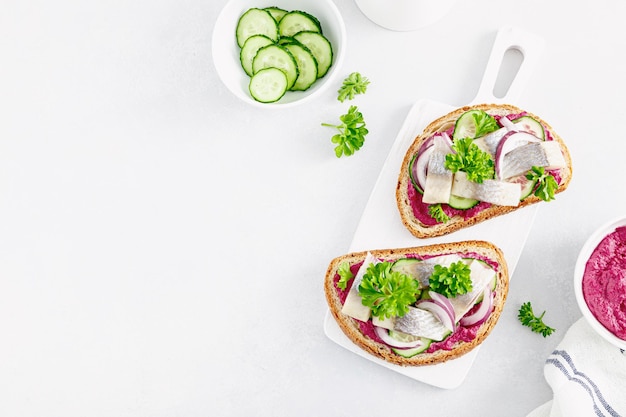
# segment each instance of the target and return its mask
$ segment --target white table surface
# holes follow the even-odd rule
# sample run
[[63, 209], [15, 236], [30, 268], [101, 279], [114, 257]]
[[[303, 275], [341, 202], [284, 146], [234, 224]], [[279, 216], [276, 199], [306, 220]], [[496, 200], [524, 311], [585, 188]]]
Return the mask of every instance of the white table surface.
[[[348, 107], [331, 92], [304, 106], [275, 112], [249, 107], [231, 94], [216, 76], [210, 49], [213, 23], [226, 1], [152, 0], [93, 2], [4, 0], [0, 17], [0, 416], [353, 416], [413, 414], [445, 416], [523, 416], [552, 397], [542, 372], [545, 358], [579, 317], [572, 286], [575, 259], [587, 236], [599, 225], [626, 212], [624, 184], [626, 93], [626, 25], [626, 3], [619, 0], [574, 3], [563, 1], [460, 1], [444, 22], [413, 32], [393, 32], [378, 27], [362, 15], [352, 0], [335, 1], [346, 21], [349, 45], [342, 72], [359, 71], [372, 81], [367, 93], [356, 100], [371, 131], [362, 150], [350, 158], [335, 158], [329, 130], [320, 126], [321, 121], [334, 121]], [[575, 165], [571, 187], [551, 203], [541, 205], [511, 283], [510, 295], [497, 327], [482, 346], [463, 385], [452, 390], [433, 387], [373, 364], [330, 341], [322, 332], [326, 306], [321, 285], [329, 260], [347, 251], [366, 203], [395, 137], [413, 103], [424, 98], [462, 106], [475, 96], [497, 29], [505, 24], [525, 29], [546, 39], [544, 57], [516, 105], [543, 116], [567, 140]], [[558, 331], [546, 340], [517, 323], [517, 309], [529, 300]]]

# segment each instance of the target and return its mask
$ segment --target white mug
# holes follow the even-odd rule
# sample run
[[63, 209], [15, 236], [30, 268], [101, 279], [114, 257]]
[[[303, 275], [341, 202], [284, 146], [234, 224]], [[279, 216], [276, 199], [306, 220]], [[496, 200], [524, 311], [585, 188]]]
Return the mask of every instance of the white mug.
[[443, 18], [451, 9], [457, 0], [355, 0], [356, 4], [365, 16], [378, 25], [391, 30], [400, 31], [406, 31], [415, 30], [427, 26], [436, 22]]

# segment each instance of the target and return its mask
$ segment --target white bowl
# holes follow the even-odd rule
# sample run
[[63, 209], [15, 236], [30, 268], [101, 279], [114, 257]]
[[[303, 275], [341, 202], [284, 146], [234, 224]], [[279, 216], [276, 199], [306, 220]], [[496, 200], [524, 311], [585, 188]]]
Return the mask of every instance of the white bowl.
[[[345, 55], [346, 33], [344, 21], [334, 3], [330, 0], [300, 0], [296, 2], [292, 0], [230, 0], [219, 14], [213, 31], [212, 46], [213, 61], [218, 74], [223, 82], [230, 91], [245, 102], [262, 108], [285, 108], [310, 101], [327, 91], [337, 77]], [[333, 63], [326, 75], [317, 81], [307, 91], [289, 91], [278, 101], [274, 103], [263, 103], [255, 101], [251, 96], [248, 89], [250, 77], [245, 73], [240, 64], [239, 51], [235, 36], [237, 22], [240, 16], [247, 10], [254, 7], [263, 8], [274, 6], [290, 11], [297, 10], [304, 11], [316, 17], [321, 23], [323, 35], [330, 41], [333, 49]]]
[[583, 315], [592, 328], [602, 337], [613, 345], [626, 350], [626, 340], [620, 339], [600, 323], [593, 314], [589, 308], [583, 296], [583, 287], [582, 282], [587, 262], [598, 245], [605, 237], [613, 232], [620, 226], [626, 226], [626, 218], [621, 217], [610, 221], [600, 227], [587, 239], [579, 254], [575, 268], [574, 280], [576, 300]]

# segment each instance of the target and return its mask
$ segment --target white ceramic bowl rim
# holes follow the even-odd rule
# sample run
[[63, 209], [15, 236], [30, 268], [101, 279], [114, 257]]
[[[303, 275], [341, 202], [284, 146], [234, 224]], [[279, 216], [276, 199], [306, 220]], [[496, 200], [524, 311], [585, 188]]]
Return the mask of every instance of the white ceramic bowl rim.
[[[245, 102], [254, 106], [267, 109], [286, 108], [309, 102], [326, 91], [338, 75], [344, 59], [346, 43], [346, 30], [344, 21], [338, 9], [332, 0], [301, 0], [297, 2], [290, 0], [230, 0], [224, 7], [217, 18], [212, 35], [212, 53], [215, 68], [224, 85], [236, 96]], [[302, 10], [310, 13], [320, 20], [324, 34], [329, 40], [333, 48], [333, 63], [327, 74], [306, 91], [289, 91], [278, 101], [274, 103], [263, 103], [255, 101], [250, 95], [248, 90], [249, 78], [242, 69], [239, 58], [239, 48], [236, 43], [235, 32], [237, 22], [242, 13], [252, 7], [263, 8], [273, 6], [280, 7], [286, 10]]]
[[602, 337], [609, 342], [618, 347], [626, 350], [626, 340], [620, 339], [601, 324], [595, 317], [588, 307], [583, 295], [582, 286], [582, 280], [587, 262], [593, 252], [601, 241], [609, 234], [615, 231], [615, 229], [621, 226], [626, 226], [626, 217], [622, 216], [611, 220], [602, 225], [591, 234], [584, 244], [578, 256], [575, 268], [574, 278], [575, 294], [579, 308], [587, 321], [594, 330]]

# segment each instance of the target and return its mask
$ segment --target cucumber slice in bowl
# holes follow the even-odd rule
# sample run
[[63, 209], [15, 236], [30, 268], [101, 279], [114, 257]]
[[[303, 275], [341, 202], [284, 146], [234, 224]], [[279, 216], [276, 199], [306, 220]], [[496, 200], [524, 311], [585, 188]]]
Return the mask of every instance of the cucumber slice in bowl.
[[260, 49], [266, 46], [274, 44], [274, 41], [268, 37], [264, 35], [253, 35], [246, 40], [240, 52], [240, 60], [242, 67], [248, 76], [252, 76], [253, 74], [252, 63], [254, 58]]
[[311, 52], [304, 46], [296, 42], [284, 44], [284, 47], [290, 51], [294, 57], [297, 63], [299, 74], [294, 84], [290, 90], [295, 91], [304, 91], [314, 84], [317, 79], [317, 62]]
[[264, 103], [269, 103], [278, 101], [285, 93], [288, 89], [288, 80], [286, 74], [278, 68], [269, 67], [258, 70], [251, 78], [249, 85], [249, 90], [252, 97], [257, 101]]
[[285, 10], [279, 7], [273, 6], [269, 7], [264, 8], [264, 10], [268, 11], [272, 16], [275, 20], [278, 23], [287, 12], [287, 10]]
[[259, 49], [252, 62], [252, 71], [255, 74], [262, 69], [267, 68], [276, 68], [284, 71], [287, 77], [288, 84], [287, 89], [292, 88], [298, 78], [299, 72], [296, 60], [291, 53], [285, 47], [274, 44]]
[[278, 40], [278, 25], [270, 13], [266, 10], [255, 8], [251, 8], [241, 15], [236, 26], [236, 39], [239, 47], [241, 48], [249, 37], [260, 34], [268, 37], [274, 41]]
[[302, 11], [290, 11], [282, 17], [278, 25], [278, 30], [279, 36], [284, 37], [292, 36], [303, 31], [322, 32], [321, 25], [318, 19], [311, 15]]
[[308, 48], [316, 59], [318, 65], [317, 78], [321, 78], [327, 73], [331, 66], [333, 61], [333, 50], [330, 41], [321, 34], [322, 33], [311, 31], [304, 31], [298, 33], [293, 36], [296, 40]]

